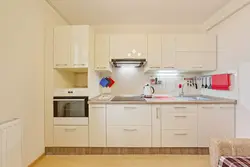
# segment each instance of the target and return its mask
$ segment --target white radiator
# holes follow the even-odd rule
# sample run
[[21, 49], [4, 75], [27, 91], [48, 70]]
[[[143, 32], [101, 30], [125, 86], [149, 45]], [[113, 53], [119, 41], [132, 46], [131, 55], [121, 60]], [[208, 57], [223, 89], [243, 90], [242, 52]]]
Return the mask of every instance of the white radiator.
[[21, 121], [18, 119], [14, 119], [0, 124], [0, 167], [22, 167], [22, 130]]

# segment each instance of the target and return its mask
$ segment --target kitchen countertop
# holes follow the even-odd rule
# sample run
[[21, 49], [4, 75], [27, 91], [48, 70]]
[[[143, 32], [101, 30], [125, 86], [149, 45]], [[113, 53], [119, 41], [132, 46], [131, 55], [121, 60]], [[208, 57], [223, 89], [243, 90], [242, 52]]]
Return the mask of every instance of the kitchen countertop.
[[212, 99], [210, 100], [190, 100], [178, 98], [173, 97], [165, 98], [150, 98], [145, 100], [147, 101], [110, 101], [112, 100], [114, 96], [110, 96], [110, 98], [108, 99], [99, 99], [100, 96], [97, 96], [97, 97], [90, 99], [88, 103], [91, 104], [237, 104], [237, 100], [228, 99], [224, 98], [213, 97], [209, 96], [203, 96], [201, 97]]

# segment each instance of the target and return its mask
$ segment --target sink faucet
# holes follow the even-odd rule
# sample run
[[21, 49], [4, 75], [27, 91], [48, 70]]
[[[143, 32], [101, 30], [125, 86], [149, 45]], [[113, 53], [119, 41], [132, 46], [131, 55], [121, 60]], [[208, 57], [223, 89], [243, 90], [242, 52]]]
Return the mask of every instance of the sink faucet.
[[179, 84], [179, 89], [180, 87], [181, 91], [179, 94], [180, 97], [183, 97], [184, 95], [184, 86], [186, 83], [182, 84]]

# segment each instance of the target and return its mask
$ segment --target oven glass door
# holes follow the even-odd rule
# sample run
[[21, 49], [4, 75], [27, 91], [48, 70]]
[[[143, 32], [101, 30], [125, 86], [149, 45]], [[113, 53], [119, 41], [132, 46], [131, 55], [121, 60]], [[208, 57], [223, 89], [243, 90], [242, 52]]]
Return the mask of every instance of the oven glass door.
[[80, 99], [58, 99], [54, 98], [54, 117], [88, 117], [88, 105], [87, 100], [86, 98]]

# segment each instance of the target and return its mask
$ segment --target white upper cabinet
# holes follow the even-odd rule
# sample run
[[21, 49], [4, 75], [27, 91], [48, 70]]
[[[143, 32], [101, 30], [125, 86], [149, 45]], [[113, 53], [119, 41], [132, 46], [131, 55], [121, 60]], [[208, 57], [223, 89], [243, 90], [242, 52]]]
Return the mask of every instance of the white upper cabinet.
[[71, 29], [71, 62], [73, 67], [78, 67], [82, 68], [84, 67], [88, 67], [89, 49], [89, 26], [72, 26]]
[[86, 68], [88, 67], [89, 55], [89, 38], [90, 40], [89, 31], [89, 26], [63, 26], [55, 28], [54, 33], [54, 68]]
[[161, 35], [157, 35], [158, 34], [154, 35], [148, 35], [148, 53], [147, 66], [147, 70], [156, 70], [161, 68], [162, 62], [162, 55], [161, 51], [162, 47], [161, 40]]
[[147, 35], [145, 34], [118, 34], [114, 35], [111, 35], [110, 38], [110, 55], [111, 59], [126, 59], [130, 58], [137, 59], [146, 59], [147, 57]]
[[109, 62], [110, 60], [110, 36], [107, 34], [96, 34], [95, 37], [95, 70], [98, 71], [112, 71], [112, 69]]
[[168, 34], [170, 35], [163, 35], [162, 38], [162, 68], [165, 69], [172, 69], [176, 67], [175, 52], [175, 40], [176, 36], [174, 35]]
[[70, 49], [70, 45], [71, 41], [70, 37], [71, 27], [69, 26], [61, 26], [63, 27], [59, 27], [55, 28], [54, 33], [54, 67], [57, 68], [65, 68], [70, 66], [70, 58], [69, 56], [71, 52]]
[[216, 36], [203, 34], [184, 34], [180, 35], [176, 35], [176, 51], [179, 52], [215, 52], [216, 50]]

